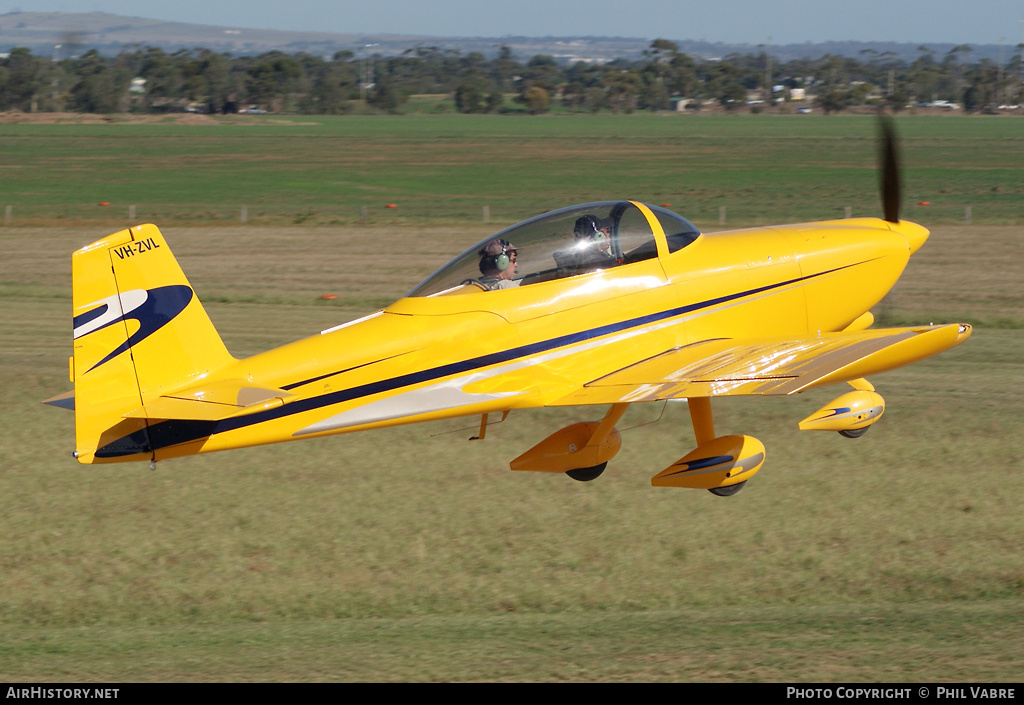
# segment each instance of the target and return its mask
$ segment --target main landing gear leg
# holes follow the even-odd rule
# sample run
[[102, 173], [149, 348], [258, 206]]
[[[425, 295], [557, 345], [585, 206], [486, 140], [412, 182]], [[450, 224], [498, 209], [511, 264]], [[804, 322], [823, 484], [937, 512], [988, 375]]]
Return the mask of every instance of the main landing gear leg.
[[510, 469], [514, 471], [532, 471], [565, 473], [579, 481], [593, 480], [602, 473], [608, 461], [612, 459], [621, 447], [621, 436], [614, 426], [620, 420], [629, 404], [619, 403], [612, 405], [600, 422], [579, 422], [558, 430], [510, 462]]
[[[615, 425], [622, 417], [629, 405], [628, 403], [619, 403], [611, 406], [587, 443], [587, 447], [599, 447], [614, 429]], [[566, 471], [566, 475], [578, 481], [584, 482], [594, 480], [602, 474], [607, 465], [607, 460], [595, 466], [570, 470]]]
[[715, 437], [714, 424], [710, 397], [693, 397], [687, 399], [688, 406], [697, 444], [700, 445], [711, 442]]

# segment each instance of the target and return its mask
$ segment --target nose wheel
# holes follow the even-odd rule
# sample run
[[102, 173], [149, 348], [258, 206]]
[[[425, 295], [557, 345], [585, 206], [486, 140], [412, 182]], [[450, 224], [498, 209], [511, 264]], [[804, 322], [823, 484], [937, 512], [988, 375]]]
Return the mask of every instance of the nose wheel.
[[696, 489], [706, 489], [716, 496], [727, 497], [737, 494], [762, 466], [765, 456], [764, 446], [758, 439], [744, 435], [716, 436], [711, 408], [711, 397], [692, 397], [687, 399], [697, 447], [651, 479], [653, 486], [682, 487]]
[[847, 438], [858, 438], [864, 435], [868, 430], [871, 426], [867, 426], [857, 429], [846, 429], [838, 431], [839, 434]]
[[733, 485], [722, 487], [710, 488], [708, 491], [717, 496], [727, 497], [735, 495], [743, 488], [747, 481], [744, 481]]

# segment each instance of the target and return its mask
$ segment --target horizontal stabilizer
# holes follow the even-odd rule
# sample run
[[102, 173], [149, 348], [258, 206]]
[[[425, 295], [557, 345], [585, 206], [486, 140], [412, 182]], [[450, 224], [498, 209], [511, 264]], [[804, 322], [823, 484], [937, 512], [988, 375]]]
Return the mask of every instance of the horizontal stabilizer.
[[75, 395], [73, 390], [72, 390], [43, 401], [42, 403], [51, 405], [71, 410], [75, 410]]
[[293, 394], [280, 389], [260, 387], [242, 380], [220, 380], [208, 384], [195, 386], [175, 393], [156, 398], [125, 414], [122, 418], [141, 418], [155, 420], [172, 419], [214, 421], [234, 416], [245, 415], [282, 405]]
[[723, 339], [708, 340], [672, 349], [592, 381], [573, 393], [555, 402], [555, 406], [585, 404], [627, 403], [691, 397], [758, 395], [787, 395], [814, 388], [861, 378], [900, 367], [939, 353], [964, 341], [971, 334], [971, 326], [964, 324], [946, 324], [908, 328], [893, 328], [834, 333], [800, 339], [773, 339], [751, 340]]

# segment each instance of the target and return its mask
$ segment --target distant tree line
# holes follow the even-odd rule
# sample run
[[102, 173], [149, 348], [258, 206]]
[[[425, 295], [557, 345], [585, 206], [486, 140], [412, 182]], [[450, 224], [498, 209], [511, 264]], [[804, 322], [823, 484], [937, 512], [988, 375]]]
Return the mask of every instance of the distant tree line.
[[97, 113], [190, 111], [226, 113], [250, 110], [312, 114], [339, 114], [369, 110], [396, 114], [411, 95], [440, 94], [452, 97], [454, 109], [464, 113], [515, 111], [539, 114], [556, 108], [573, 112], [669, 110], [681, 99], [694, 111], [713, 103], [732, 110], [753, 102], [756, 110], [804, 96], [828, 114], [864, 104], [898, 110], [917, 102], [953, 102], [972, 112], [1022, 102], [1021, 44], [1003, 66], [988, 59], [971, 62], [971, 46], [960, 45], [940, 56], [923, 45], [911, 63], [888, 52], [864, 51], [856, 58], [833, 55], [774, 63], [769, 53], [733, 54], [712, 61], [682, 54], [672, 41], [657, 39], [638, 60], [565, 63], [543, 54], [522, 61], [506, 45], [494, 57], [418, 45], [397, 56], [358, 55], [342, 50], [329, 57], [271, 51], [257, 56], [234, 56], [199, 48], [168, 53], [156, 47], [137, 47], [108, 58], [95, 50], [57, 61], [16, 47], [0, 63], [0, 111]]

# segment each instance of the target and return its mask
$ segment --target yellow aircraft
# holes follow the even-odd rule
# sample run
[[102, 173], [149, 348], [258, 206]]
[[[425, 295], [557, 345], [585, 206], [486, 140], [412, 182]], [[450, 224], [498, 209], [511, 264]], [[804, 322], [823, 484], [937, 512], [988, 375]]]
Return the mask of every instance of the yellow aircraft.
[[567, 425], [510, 462], [511, 469], [563, 473], [581, 482], [597, 478], [621, 445], [615, 425], [631, 403], [682, 398], [688, 402], [697, 448], [652, 478], [653, 485], [707, 489], [721, 496], [733, 495], [762, 467], [766, 449], [757, 439], [743, 435], [716, 435], [711, 400], [718, 396], [790, 394], [844, 382], [850, 389], [799, 423], [800, 430], [831, 430], [856, 438], [881, 418], [885, 403], [865, 377], [920, 360], [963, 342], [972, 332], [967, 323], [874, 329], [871, 309], [889, 291], [929, 234], [924, 227], [898, 218], [899, 185], [892, 129], [883, 123], [883, 217], [839, 220], [704, 234], [675, 212], [634, 201], [606, 201], [563, 208], [519, 223], [467, 249], [390, 307], [245, 360], [231, 357], [158, 229], [151, 224], [132, 227], [83, 248], [73, 254], [74, 353], [69, 366], [75, 391], [48, 401], [76, 410], [76, 458], [84, 464], [160, 459], [453, 417], [480, 416], [482, 438], [490, 416], [527, 408], [590, 405], [608, 407], [599, 421]]

